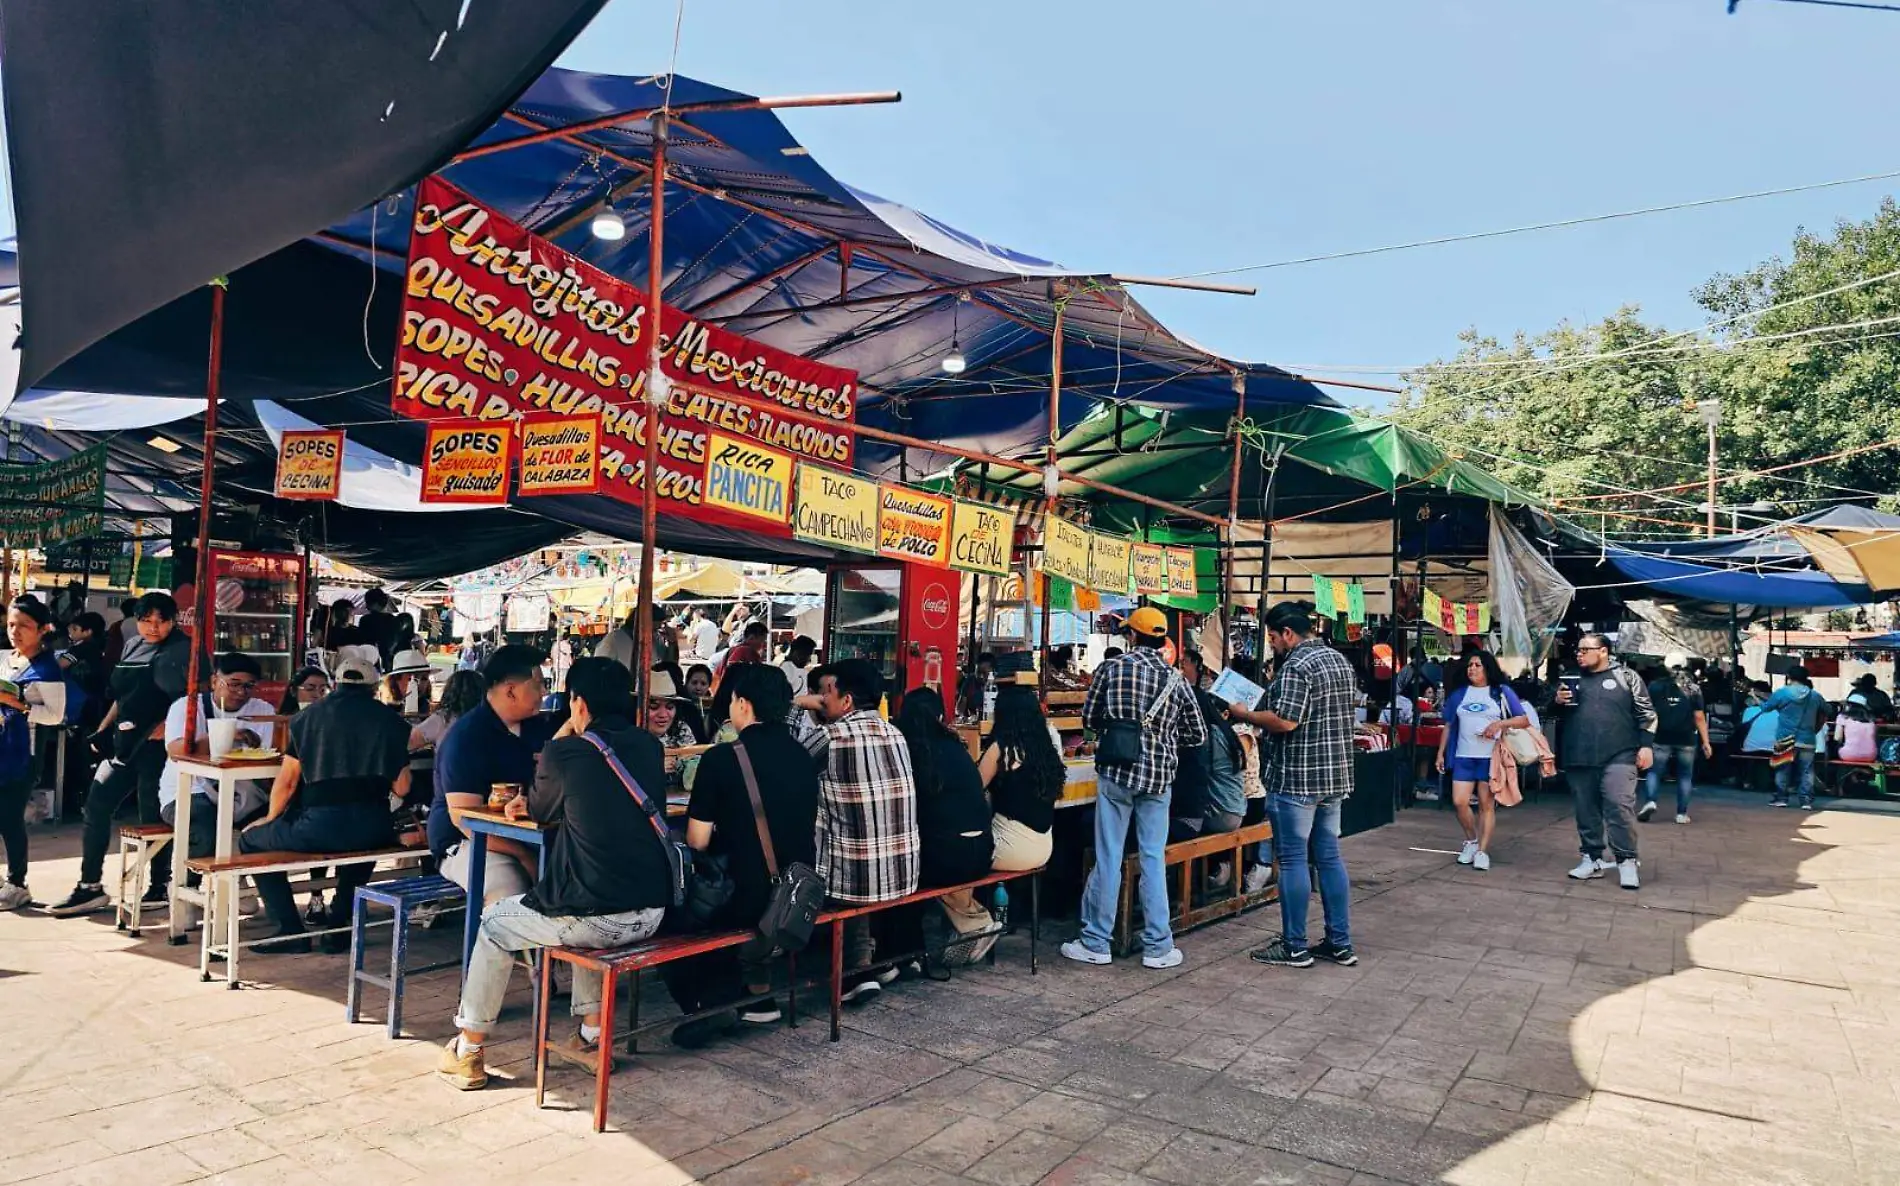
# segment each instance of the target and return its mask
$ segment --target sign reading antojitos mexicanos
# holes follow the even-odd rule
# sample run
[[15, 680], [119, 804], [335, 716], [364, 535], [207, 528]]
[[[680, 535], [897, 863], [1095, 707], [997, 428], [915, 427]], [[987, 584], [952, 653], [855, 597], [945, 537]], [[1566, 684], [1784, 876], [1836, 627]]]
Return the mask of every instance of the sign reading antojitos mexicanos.
[[[416, 201], [392, 403], [397, 413], [424, 419], [500, 419], [522, 413], [601, 416], [600, 493], [635, 504], [641, 500], [647, 419], [646, 368], [652, 324], [644, 292], [553, 246], [432, 175], [421, 183]], [[787, 515], [760, 516], [705, 497], [711, 441], [715, 434], [848, 470], [855, 452], [856, 373], [800, 358], [666, 308], [660, 321], [661, 368], [673, 384], [658, 422], [658, 496], [673, 509], [766, 532], [787, 531]]]

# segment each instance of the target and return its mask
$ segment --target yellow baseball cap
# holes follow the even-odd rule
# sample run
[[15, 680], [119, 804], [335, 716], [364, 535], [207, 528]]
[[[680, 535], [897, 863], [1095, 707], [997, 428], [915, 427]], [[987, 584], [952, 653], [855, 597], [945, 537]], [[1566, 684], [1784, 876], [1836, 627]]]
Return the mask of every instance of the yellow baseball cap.
[[1129, 615], [1124, 624], [1124, 630], [1131, 633], [1154, 637], [1164, 637], [1167, 633], [1167, 620], [1165, 614], [1157, 608], [1144, 606], [1136, 609]]

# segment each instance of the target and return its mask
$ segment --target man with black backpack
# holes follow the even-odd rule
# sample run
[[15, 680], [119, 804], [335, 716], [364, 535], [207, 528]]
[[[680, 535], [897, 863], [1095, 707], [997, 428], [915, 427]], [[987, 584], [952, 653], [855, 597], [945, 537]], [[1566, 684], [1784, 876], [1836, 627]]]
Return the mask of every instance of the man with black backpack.
[[[665, 774], [659, 741], [635, 722], [631, 672], [613, 659], [576, 659], [565, 681], [571, 717], [541, 752], [532, 789], [507, 805], [511, 818], [531, 817], [547, 829], [539, 881], [524, 894], [496, 902], [485, 910], [467, 968], [455, 1023], [460, 1031], [441, 1055], [437, 1073], [458, 1090], [475, 1090], [487, 1085], [483, 1045], [501, 1010], [515, 954], [552, 946], [603, 948], [624, 946], [654, 935], [673, 900], [672, 864], [664, 845]], [[581, 1020], [578, 1033], [548, 1044], [549, 1054], [593, 1072], [600, 1058], [611, 1058], [611, 1036], [601, 1033], [602, 975], [577, 966], [572, 984], [571, 1013]]]
[[1675, 823], [1685, 825], [1691, 821], [1688, 812], [1698, 749], [1705, 760], [1713, 756], [1703, 695], [1690, 672], [1688, 658], [1681, 652], [1671, 652], [1664, 660], [1666, 671], [1648, 683], [1648, 692], [1657, 715], [1653, 762], [1646, 773], [1644, 799], [1637, 812], [1637, 819], [1646, 823], [1657, 811], [1661, 778], [1665, 765], [1673, 763], [1677, 784]]

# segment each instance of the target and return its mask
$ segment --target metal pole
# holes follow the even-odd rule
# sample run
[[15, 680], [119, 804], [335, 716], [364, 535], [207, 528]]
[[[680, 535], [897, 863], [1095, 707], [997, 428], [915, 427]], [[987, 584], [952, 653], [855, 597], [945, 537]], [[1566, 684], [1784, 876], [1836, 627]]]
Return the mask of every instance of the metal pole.
[[1707, 427], [1707, 513], [1705, 534], [1710, 537], [1715, 536], [1717, 529], [1716, 491], [1717, 483], [1717, 461], [1718, 457], [1717, 424], [1712, 418]]
[[[706, 112], [727, 112], [892, 103], [901, 101], [901, 91], [876, 92], [715, 100], [672, 106], [669, 113], [681, 116]], [[610, 128], [655, 116], [665, 119], [660, 109], [642, 107], [557, 127], [550, 127], [520, 136], [467, 148], [455, 156], [456, 162], [544, 142]]]
[[203, 658], [212, 642], [215, 606], [213, 565], [211, 555], [212, 506], [216, 448], [217, 416], [220, 395], [225, 286], [222, 280], [212, 283], [209, 351], [197, 545], [195, 636], [189, 659], [184, 735], [189, 746], [195, 737]]
[[1263, 535], [1259, 600], [1257, 612], [1261, 633], [1261, 652], [1259, 656], [1264, 665], [1266, 651], [1265, 640], [1265, 620], [1269, 607], [1269, 585], [1271, 570], [1273, 522], [1275, 515], [1277, 496], [1277, 471], [1286, 448], [1285, 441], [1275, 442], [1270, 463], [1266, 468], [1262, 527]]
[[[1394, 768], [1394, 782], [1393, 791], [1395, 804], [1409, 806], [1413, 800], [1409, 793], [1412, 776], [1411, 761], [1401, 759], [1397, 744], [1400, 715], [1397, 705], [1399, 694], [1399, 674], [1405, 663], [1406, 645], [1405, 641], [1406, 625], [1399, 611], [1399, 582], [1401, 559], [1402, 512], [1399, 491], [1393, 493], [1392, 522], [1391, 577], [1388, 589], [1388, 620], [1392, 629], [1392, 668], [1390, 709], [1392, 721], [1391, 746]], [[1413, 729], [1414, 740], [1418, 726], [1418, 716], [1415, 704]]]
[[[1062, 376], [1063, 338], [1066, 302], [1059, 299], [1055, 305], [1051, 345], [1051, 375], [1048, 411], [1048, 440], [1046, 448], [1045, 493], [1047, 499], [1046, 520], [1053, 519], [1056, 514], [1056, 490], [1048, 488], [1048, 473], [1056, 468], [1060, 428], [1059, 405]], [[1040, 573], [1042, 583], [1042, 597], [1039, 644], [1042, 654], [1038, 691], [1046, 709], [1048, 685], [1048, 656], [1051, 650], [1052, 588], [1050, 577]]]
[[1232, 640], [1235, 634], [1233, 618], [1235, 602], [1235, 537], [1237, 530], [1244, 437], [1241, 431], [1241, 423], [1245, 415], [1245, 376], [1237, 370], [1232, 378], [1236, 402], [1236, 413], [1233, 431], [1234, 445], [1231, 463], [1226, 537], [1225, 568], [1220, 610], [1225, 636], [1222, 650], [1230, 666], [1232, 659]]
[[664, 402], [656, 398], [656, 388], [662, 384], [661, 339], [664, 280], [663, 245], [667, 130], [666, 116], [660, 115], [652, 121], [652, 193], [650, 214], [648, 308], [649, 371], [646, 381], [647, 400], [642, 501], [642, 545], [636, 611], [638, 669], [634, 673], [638, 716], [644, 724], [653, 657], [654, 629], [651, 610], [656, 556], [658, 439]]

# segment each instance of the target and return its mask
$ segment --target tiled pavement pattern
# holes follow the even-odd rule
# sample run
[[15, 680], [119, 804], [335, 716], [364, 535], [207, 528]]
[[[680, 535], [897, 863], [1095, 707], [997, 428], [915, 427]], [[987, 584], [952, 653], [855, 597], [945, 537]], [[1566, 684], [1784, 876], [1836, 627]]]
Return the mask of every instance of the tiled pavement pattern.
[[[1360, 967], [1268, 970], [1244, 958], [1278, 923], [1267, 910], [1187, 936], [1185, 967], [1160, 974], [1125, 960], [1105, 970], [1048, 958], [1032, 980], [1018, 939], [1006, 943], [998, 969], [967, 972], [950, 984], [904, 983], [849, 1018], [845, 1042], [832, 1047], [816, 1022], [686, 1056], [661, 1041], [617, 1076], [610, 1133], [589, 1134], [578, 1076], [555, 1072], [561, 1108], [536, 1112], [524, 1068], [525, 990], [520, 988], [490, 1057], [514, 1080], [460, 1095], [431, 1076], [451, 1008], [448, 972], [413, 981], [407, 1015], [419, 1039], [388, 1043], [378, 1025], [344, 1026], [342, 957], [256, 957], [245, 965], [261, 984], [236, 992], [198, 982], [182, 948], [120, 937], [107, 921], [0, 916], [0, 1183], [479, 1183], [862, 1183], [868, 1186], [1037, 1183], [1662, 1182], [1900, 1182], [1900, 816], [1830, 810], [1802, 816], [1737, 796], [1704, 798], [1690, 827], [1645, 825], [1645, 890], [1567, 882], [1574, 832], [1552, 801], [1505, 812], [1490, 874], [1455, 868], [1450, 815], [1427, 806], [1346, 845], [1355, 885]], [[74, 836], [36, 833], [35, 889], [46, 899], [71, 882]], [[421, 955], [448, 944], [440, 932], [422, 937]]]

